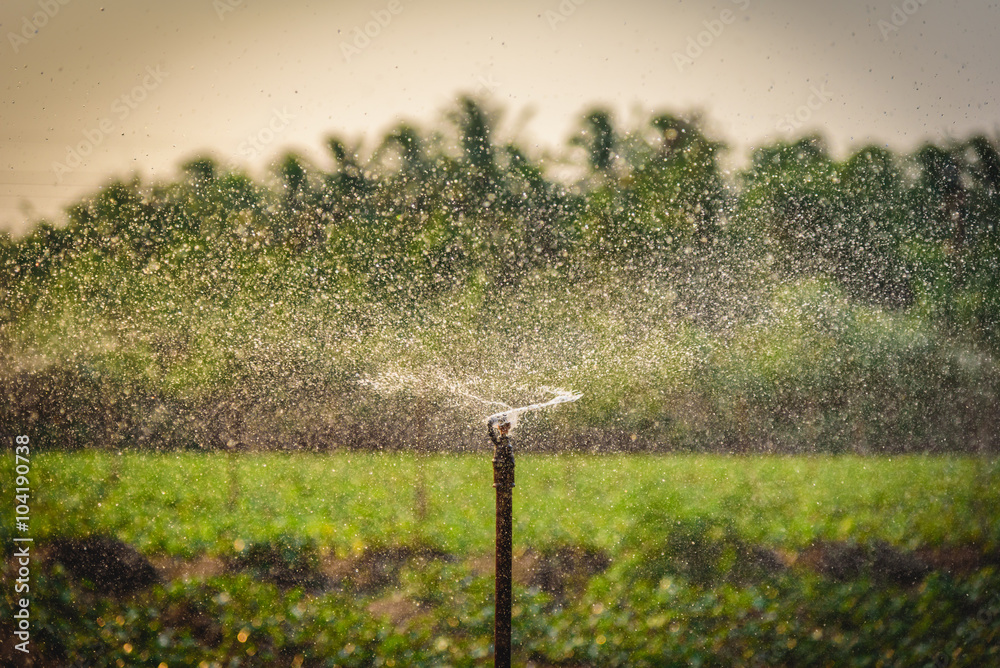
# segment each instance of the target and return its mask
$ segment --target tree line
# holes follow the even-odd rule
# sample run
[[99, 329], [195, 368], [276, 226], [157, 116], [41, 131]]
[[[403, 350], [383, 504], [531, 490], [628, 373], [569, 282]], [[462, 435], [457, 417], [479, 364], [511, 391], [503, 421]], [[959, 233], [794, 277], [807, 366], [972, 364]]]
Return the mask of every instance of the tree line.
[[[262, 178], [207, 156], [185, 161], [173, 180], [147, 183], [136, 177], [116, 179], [68, 208], [64, 225], [41, 221], [24, 237], [0, 237], [0, 353], [7, 371], [0, 376], [9, 397], [8, 416], [49, 416], [58, 424], [70, 403], [93, 419], [69, 428], [78, 443], [94, 442], [89, 430], [107, 414], [101, 438], [153, 439], [148, 416], [161, 414], [167, 442], [239, 443], [274, 411], [287, 416], [282, 434], [308, 434], [307, 441], [377, 439], [403, 448], [415, 425], [444, 420], [454, 436], [463, 428], [441, 397], [393, 391], [401, 422], [385, 421], [386, 398], [357, 379], [378, 377], [404, 357], [413, 368], [448, 364], [491, 374], [483, 358], [520, 359], [524, 384], [537, 367], [561, 373], [551, 359], [566, 355], [589, 397], [578, 439], [607, 426], [622, 443], [695, 442], [714, 448], [766, 447], [780, 430], [793, 450], [808, 449], [802, 421], [810, 422], [828, 443], [894, 438], [897, 451], [910, 442], [958, 444], [965, 433], [992, 434], [989, 406], [1000, 387], [993, 357], [1000, 342], [1000, 157], [996, 140], [980, 134], [898, 152], [870, 144], [837, 159], [817, 134], [753, 147], [740, 169], [725, 169], [726, 143], [707, 134], [699, 116], [660, 112], [625, 124], [604, 108], [586, 110], [563, 146], [539, 149], [503, 128], [503, 111], [487, 100], [461, 96], [434, 124], [400, 123], [373, 142], [331, 135], [320, 160], [285, 151]], [[289, 402], [315, 400], [343, 411], [328, 419], [303, 408], [293, 420]], [[657, 361], [640, 368], [630, 356], [641, 348]], [[682, 348], [699, 360], [693, 367], [676, 362]], [[198, 425], [181, 436], [169, 424]], [[800, 347], [782, 346], [781, 336], [794, 336]]]
[[[256, 181], [246, 173], [205, 157], [183, 163], [177, 180], [146, 185], [137, 178], [116, 180], [68, 208], [64, 227], [41, 222], [23, 239], [0, 241], [5, 286], [50, 272], [66, 254], [85, 248], [142, 263], [166, 247], [199, 239], [241, 250], [279, 249], [287, 254], [322, 256], [324, 270], [349, 274], [368, 292], [385, 297], [387, 288], [420, 298], [485, 272], [499, 288], [540, 272], [584, 273], [609, 264], [631, 271], [662, 273], [674, 270], [710, 272], [725, 265], [761, 267], [776, 278], [819, 274], [834, 277], [855, 298], [894, 309], [920, 304], [931, 318], [992, 346], [998, 344], [1000, 299], [997, 283], [1000, 200], [1000, 154], [995, 141], [983, 135], [919, 147], [903, 155], [879, 146], [864, 146], [842, 160], [833, 158], [819, 135], [778, 142], [752, 149], [747, 164], [734, 174], [724, 172], [720, 160], [727, 145], [706, 135], [698, 119], [662, 112], [624, 128], [607, 109], [590, 110], [559, 155], [538, 155], [516, 141], [497, 137], [500, 112], [481, 100], [463, 96], [445, 115], [444, 122], [427, 130], [405, 122], [390, 130], [365, 154], [362, 143], [332, 135], [325, 144], [329, 162], [323, 167], [291, 151], [278, 158], [269, 179]], [[557, 178], [560, 167], [574, 176]]]

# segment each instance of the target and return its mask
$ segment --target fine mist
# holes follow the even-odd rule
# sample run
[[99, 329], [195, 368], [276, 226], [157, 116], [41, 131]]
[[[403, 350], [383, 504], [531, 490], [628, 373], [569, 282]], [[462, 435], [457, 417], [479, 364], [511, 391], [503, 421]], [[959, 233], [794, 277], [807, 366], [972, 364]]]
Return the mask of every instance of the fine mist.
[[367, 144], [330, 136], [323, 165], [288, 152], [262, 182], [206, 157], [191, 160], [168, 182], [113, 181], [69, 209], [65, 226], [42, 222], [25, 238], [0, 240], [2, 421], [28, 425], [56, 448], [470, 450], [486, 448], [484, 420], [490, 413], [547, 400], [540, 388], [567, 387], [584, 397], [557, 410], [527, 413], [515, 438], [535, 450], [894, 453], [998, 450], [1000, 296], [997, 281], [1000, 155], [994, 142], [980, 135], [903, 154], [869, 146], [837, 161], [816, 136], [756, 148], [738, 174], [720, 168], [724, 142], [706, 135], [694, 119], [664, 111], [626, 128], [600, 107], [585, 112], [572, 142], [540, 152], [495, 133], [501, 109], [466, 96], [427, 128], [405, 123]]

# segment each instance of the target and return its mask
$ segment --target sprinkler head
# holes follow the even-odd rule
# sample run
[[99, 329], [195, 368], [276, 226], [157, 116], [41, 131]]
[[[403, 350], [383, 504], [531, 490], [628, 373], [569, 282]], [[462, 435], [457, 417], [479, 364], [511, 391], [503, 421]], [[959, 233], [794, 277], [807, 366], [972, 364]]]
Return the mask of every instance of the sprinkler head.
[[506, 414], [500, 414], [492, 417], [488, 422], [488, 427], [491, 429], [498, 429], [505, 434], [509, 431], [511, 424], [507, 418]]
[[511, 428], [511, 423], [507, 418], [506, 414], [499, 414], [490, 418], [487, 424], [490, 436], [495, 441], [499, 441], [496, 434], [497, 430], [501, 436], [506, 436]]

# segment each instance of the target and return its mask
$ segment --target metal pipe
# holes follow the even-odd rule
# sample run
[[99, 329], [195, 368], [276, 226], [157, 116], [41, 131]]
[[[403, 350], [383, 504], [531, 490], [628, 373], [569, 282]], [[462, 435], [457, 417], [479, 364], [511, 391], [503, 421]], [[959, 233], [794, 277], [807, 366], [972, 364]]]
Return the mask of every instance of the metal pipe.
[[496, 543], [495, 566], [495, 597], [494, 664], [496, 668], [508, 668], [511, 664], [512, 561], [512, 508], [515, 467], [512, 447], [508, 435], [510, 422], [497, 420], [488, 422], [489, 434], [495, 446], [495, 454], [493, 459], [494, 483], [496, 490]]

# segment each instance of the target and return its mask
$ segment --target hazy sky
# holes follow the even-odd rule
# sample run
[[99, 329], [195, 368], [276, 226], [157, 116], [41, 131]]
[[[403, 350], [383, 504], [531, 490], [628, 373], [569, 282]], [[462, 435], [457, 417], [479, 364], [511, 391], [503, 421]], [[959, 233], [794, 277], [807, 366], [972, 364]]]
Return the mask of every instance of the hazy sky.
[[0, 4], [0, 115], [0, 229], [20, 230], [29, 218], [45, 215], [59, 219], [63, 206], [114, 176], [170, 177], [181, 160], [204, 153], [260, 171], [280, 152], [293, 147], [329, 167], [320, 145], [329, 134], [378, 136], [400, 117], [431, 124], [459, 92], [489, 92], [506, 110], [507, 120], [528, 119], [523, 133], [538, 144], [562, 145], [583, 111], [597, 103], [613, 107], [624, 122], [635, 109], [703, 110], [711, 134], [736, 146], [735, 153], [776, 138], [819, 129], [839, 152], [872, 141], [901, 148], [979, 130], [999, 135], [1000, 2], [929, 0], [846, 2], [778, 0], [624, 0], [370, 0], [355, 2], [288, 0], [104, 0], [3, 0]]

